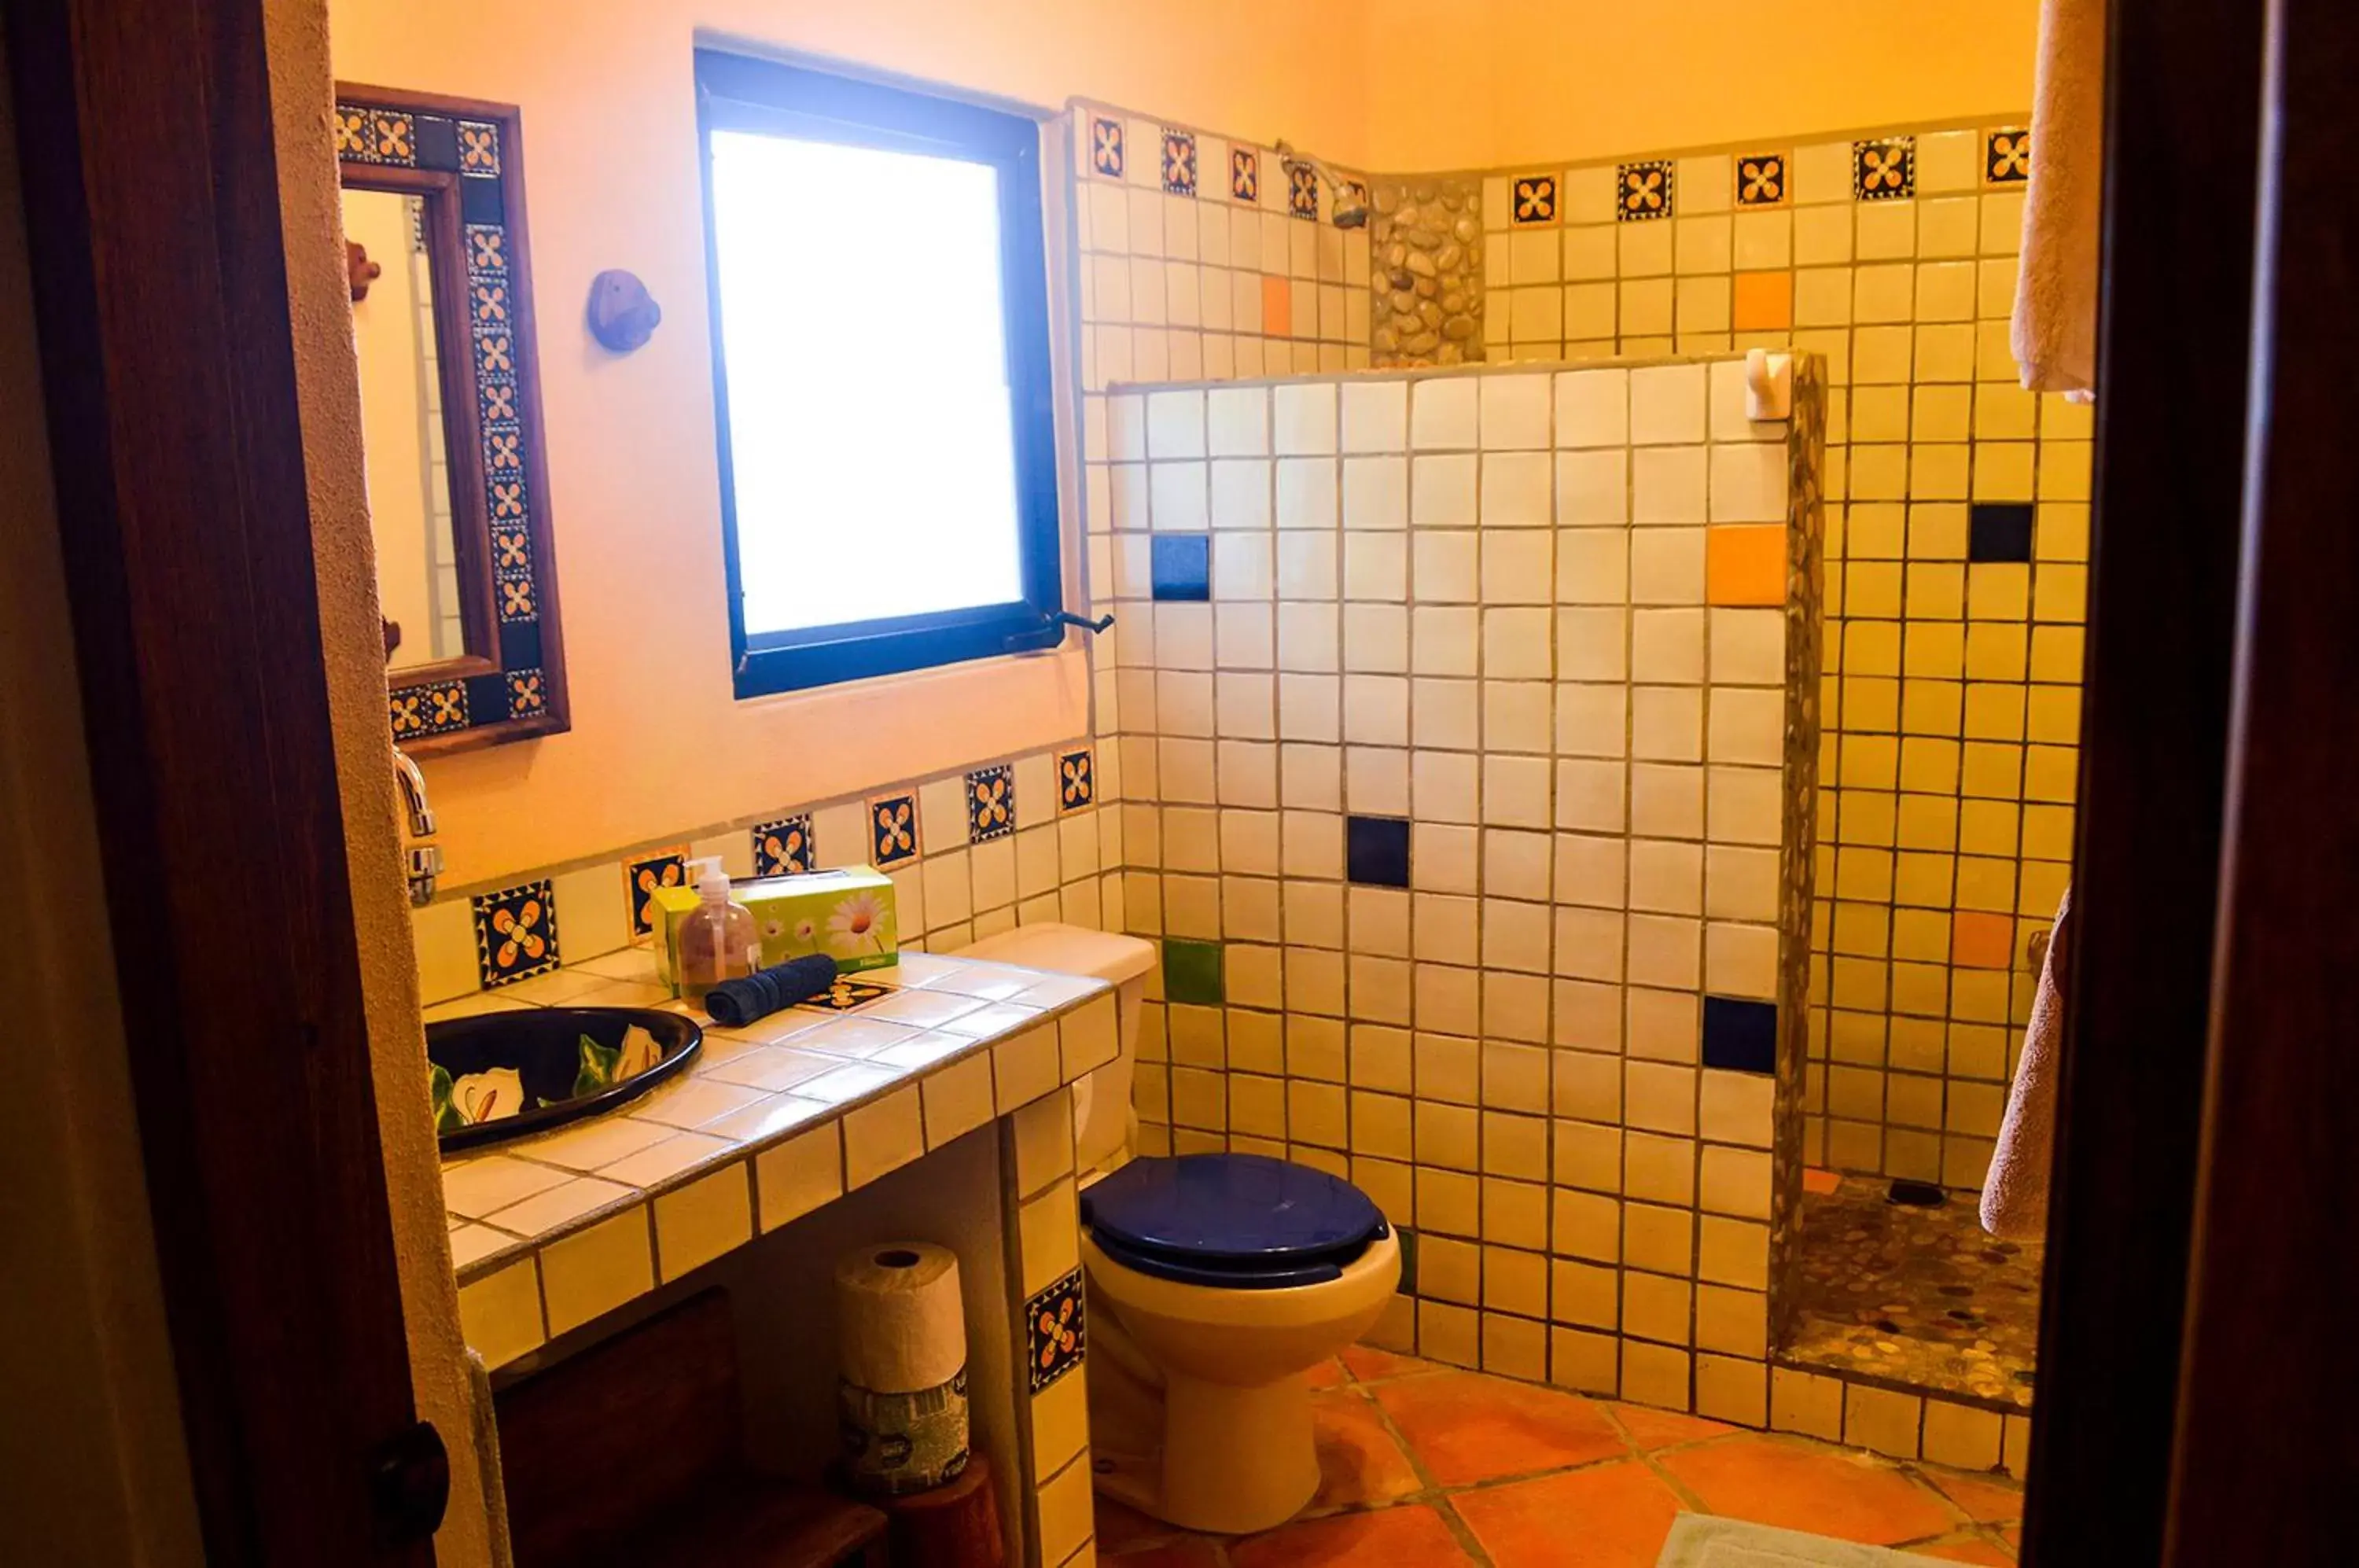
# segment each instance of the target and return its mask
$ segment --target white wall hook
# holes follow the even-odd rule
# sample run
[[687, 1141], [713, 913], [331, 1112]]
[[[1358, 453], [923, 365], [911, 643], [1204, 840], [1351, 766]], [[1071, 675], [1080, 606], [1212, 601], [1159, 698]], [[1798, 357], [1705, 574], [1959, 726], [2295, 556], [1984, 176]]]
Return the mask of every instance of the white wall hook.
[[1792, 409], [1792, 355], [1756, 348], [1748, 351], [1746, 362], [1747, 418], [1754, 421], [1782, 420], [1790, 418]]

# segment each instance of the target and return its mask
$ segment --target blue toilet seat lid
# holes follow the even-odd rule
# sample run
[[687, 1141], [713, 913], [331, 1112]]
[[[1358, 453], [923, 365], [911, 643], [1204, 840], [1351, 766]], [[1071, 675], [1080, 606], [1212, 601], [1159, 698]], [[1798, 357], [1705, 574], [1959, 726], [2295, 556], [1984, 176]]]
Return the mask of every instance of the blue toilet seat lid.
[[1349, 1182], [1311, 1168], [1255, 1154], [1203, 1154], [1136, 1160], [1090, 1187], [1082, 1196], [1082, 1218], [1100, 1249], [1119, 1262], [1158, 1278], [1242, 1288], [1271, 1288], [1331, 1280], [1388, 1229], [1374, 1202]]

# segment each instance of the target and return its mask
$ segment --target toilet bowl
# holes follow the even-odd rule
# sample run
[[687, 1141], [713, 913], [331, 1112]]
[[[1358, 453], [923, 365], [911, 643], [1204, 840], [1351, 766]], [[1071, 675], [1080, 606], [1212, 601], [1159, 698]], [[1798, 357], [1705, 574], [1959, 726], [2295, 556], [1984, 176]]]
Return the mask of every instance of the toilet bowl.
[[1375, 1204], [1347, 1181], [1309, 1167], [1245, 1153], [1138, 1158], [1130, 1099], [1139, 1022], [1155, 950], [1140, 940], [1057, 924], [1024, 926], [965, 948], [967, 956], [1104, 979], [1117, 986], [1117, 1058], [1074, 1085], [1075, 1155], [1082, 1190], [1081, 1244], [1088, 1301], [1086, 1377], [1096, 1487], [1137, 1510], [1184, 1528], [1221, 1533], [1248, 1533], [1279, 1524], [1309, 1503], [1320, 1482], [1305, 1373], [1353, 1342], [1374, 1323], [1398, 1286], [1399, 1242]]

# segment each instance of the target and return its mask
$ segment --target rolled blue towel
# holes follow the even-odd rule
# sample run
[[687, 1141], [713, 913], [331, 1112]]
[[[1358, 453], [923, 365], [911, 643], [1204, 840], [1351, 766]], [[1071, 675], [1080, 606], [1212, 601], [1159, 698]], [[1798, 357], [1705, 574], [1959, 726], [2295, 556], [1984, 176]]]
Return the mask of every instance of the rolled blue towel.
[[810, 954], [712, 987], [704, 1000], [705, 1009], [717, 1024], [735, 1028], [825, 992], [838, 977], [837, 961], [826, 954]]

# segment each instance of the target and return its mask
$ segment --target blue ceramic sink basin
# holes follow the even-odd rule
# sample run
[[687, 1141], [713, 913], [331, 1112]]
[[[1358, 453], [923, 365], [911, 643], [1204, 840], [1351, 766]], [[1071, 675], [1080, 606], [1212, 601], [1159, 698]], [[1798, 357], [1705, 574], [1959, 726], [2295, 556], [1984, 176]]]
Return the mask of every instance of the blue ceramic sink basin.
[[559, 1007], [490, 1013], [431, 1024], [427, 1029], [430, 1090], [441, 1151], [447, 1155], [542, 1133], [579, 1119], [614, 1109], [682, 1072], [701, 1050], [701, 1027], [679, 1013], [632, 1008]]

